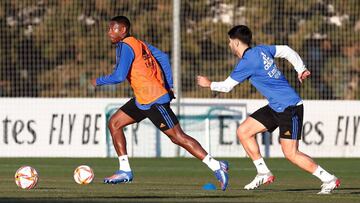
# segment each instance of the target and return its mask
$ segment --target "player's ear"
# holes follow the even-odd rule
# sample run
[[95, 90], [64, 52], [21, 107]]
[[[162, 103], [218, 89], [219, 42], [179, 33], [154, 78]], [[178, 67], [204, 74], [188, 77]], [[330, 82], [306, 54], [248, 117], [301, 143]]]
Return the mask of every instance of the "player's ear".
[[120, 32], [121, 34], [125, 34], [127, 32], [127, 28], [125, 26], [121, 26], [120, 28]]
[[121, 25], [120, 29], [120, 33], [125, 35], [129, 32], [126, 27], [127, 26]]

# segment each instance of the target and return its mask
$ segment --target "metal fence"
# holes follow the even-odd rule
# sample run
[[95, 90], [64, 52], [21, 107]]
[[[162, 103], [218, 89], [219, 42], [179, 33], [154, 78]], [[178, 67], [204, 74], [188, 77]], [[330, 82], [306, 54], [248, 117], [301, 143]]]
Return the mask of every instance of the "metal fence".
[[[179, 71], [177, 76], [182, 97], [194, 97], [201, 98], [212, 97], [211, 92], [197, 87], [195, 83], [195, 76], [199, 74], [207, 75], [214, 80], [223, 80], [229, 75], [238, 60], [229, 52], [227, 32], [232, 26], [239, 24], [247, 24], [253, 31], [254, 44], [287, 44], [300, 53], [313, 77], [300, 86], [296, 79], [296, 73], [288, 62], [280, 60], [278, 64], [290, 82], [305, 99], [360, 99], [359, 79], [360, 75], [360, 2], [356, 0], [236, 0], [201, 0], [197, 1], [185, 0], [73, 0], [2, 0], [0, 6], [0, 96], [5, 97], [128, 97], [133, 95], [128, 83], [112, 86], [106, 86], [94, 89], [88, 84], [91, 78], [111, 72], [115, 61], [115, 52], [106, 35], [108, 20], [115, 15], [125, 15], [129, 17], [133, 25], [132, 34], [172, 55], [176, 50], [173, 44], [179, 43], [180, 52], [172, 57], [179, 62]], [[247, 81], [235, 89], [232, 93], [218, 95], [222, 98], [263, 98]], [[179, 31], [174, 28], [176, 17], [180, 21]], [[178, 2], [179, 13], [174, 13], [174, 2]]]

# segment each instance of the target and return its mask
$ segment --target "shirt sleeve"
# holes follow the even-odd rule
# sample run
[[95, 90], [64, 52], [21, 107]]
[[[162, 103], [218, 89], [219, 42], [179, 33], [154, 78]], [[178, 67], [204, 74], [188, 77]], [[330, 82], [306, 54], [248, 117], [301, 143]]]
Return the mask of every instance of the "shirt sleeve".
[[210, 86], [210, 89], [213, 91], [224, 92], [226, 93], [231, 91], [239, 82], [238, 82], [234, 80], [230, 77], [227, 78], [227, 79], [221, 82], [212, 82]]
[[120, 43], [116, 49], [116, 64], [112, 73], [108, 75], [100, 77], [96, 79], [96, 85], [98, 86], [111, 84], [115, 84], [123, 82], [126, 78], [130, 69], [132, 63], [135, 57], [135, 55], [131, 47], [124, 43]]
[[160, 65], [161, 68], [164, 74], [165, 78], [166, 82], [165, 80], [166, 89], [170, 89], [173, 88], [173, 80], [172, 71], [170, 63], [169, 56], [165, 53], [153, 46], [149, 44], [146, 44], [151, 52], [152, 54]]
[[275, 57], [276, 53], [276, 46], [274, 45], [268, 45], [270, 46], [266, 46], [272, 56]]
[[233, 71], [230, 76], [231, 78], [239, 83], [241, 83], [250, 77], [255, 71], [255, 70], [253, 67], [253, 66], [248, 59], [242, 59], [237, 65]]
[[276, 52], [274, 56], [280, 58], [284, 58], [288, 60], [293, 66], [295, 70], [299, 73], [301, 73], [306, 70], [306, 68], [301, 58], [298, 53], [286, 45], [276, 45]]

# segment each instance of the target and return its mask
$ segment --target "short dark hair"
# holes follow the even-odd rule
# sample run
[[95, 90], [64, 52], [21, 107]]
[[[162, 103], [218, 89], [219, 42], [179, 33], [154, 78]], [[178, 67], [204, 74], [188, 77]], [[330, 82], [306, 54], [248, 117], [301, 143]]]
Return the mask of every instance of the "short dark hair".
[[125, 26], [128, 34], [130, 33], [131, 24], [129, 19], [127, 17], [123, 16], [116, 16], [112, 18], [111, 21], [114, 21]]
[[235, 26], [228, 31], [228, 34], [231, 39], [237, 39], [246, 44], [250, 46], [252, 41], [252, 33], [248, 26], [242, 25], [238, 25], [236, 26]]

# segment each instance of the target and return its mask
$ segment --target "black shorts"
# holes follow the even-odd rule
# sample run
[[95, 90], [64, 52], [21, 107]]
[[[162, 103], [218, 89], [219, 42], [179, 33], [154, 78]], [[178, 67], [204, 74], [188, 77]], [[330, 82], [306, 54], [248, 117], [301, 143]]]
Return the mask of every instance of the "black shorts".
[[164, 131], [173, 128], [177, 123], [178, 125], [178, 120], [176, 116], [170, 107], [170, 103], [162, 104], [156, 104], [152, 105], [150, 109], [146, 110], [142, 110], [137, 107], [135, 103], [135, 98], [133, 98], [130, 100], [120, 108], [122, 111], [132, 118], [137, 122], [139, 122], [146, 118], [149, 118], [156, 127], [162, 131]]
[[301, 140], [301, 136], [303, 121], [303, 105], [294, 106], [290, 106], [285, 109], [284, 112], [277, 112], [272, 109], [268, 105], [261, 108], [249, 116], [255, 119], [261, 123], [266, 127], [269, 132], [273, 132], [278, 126], [280, 130], [280, 138], [297, 140]]

